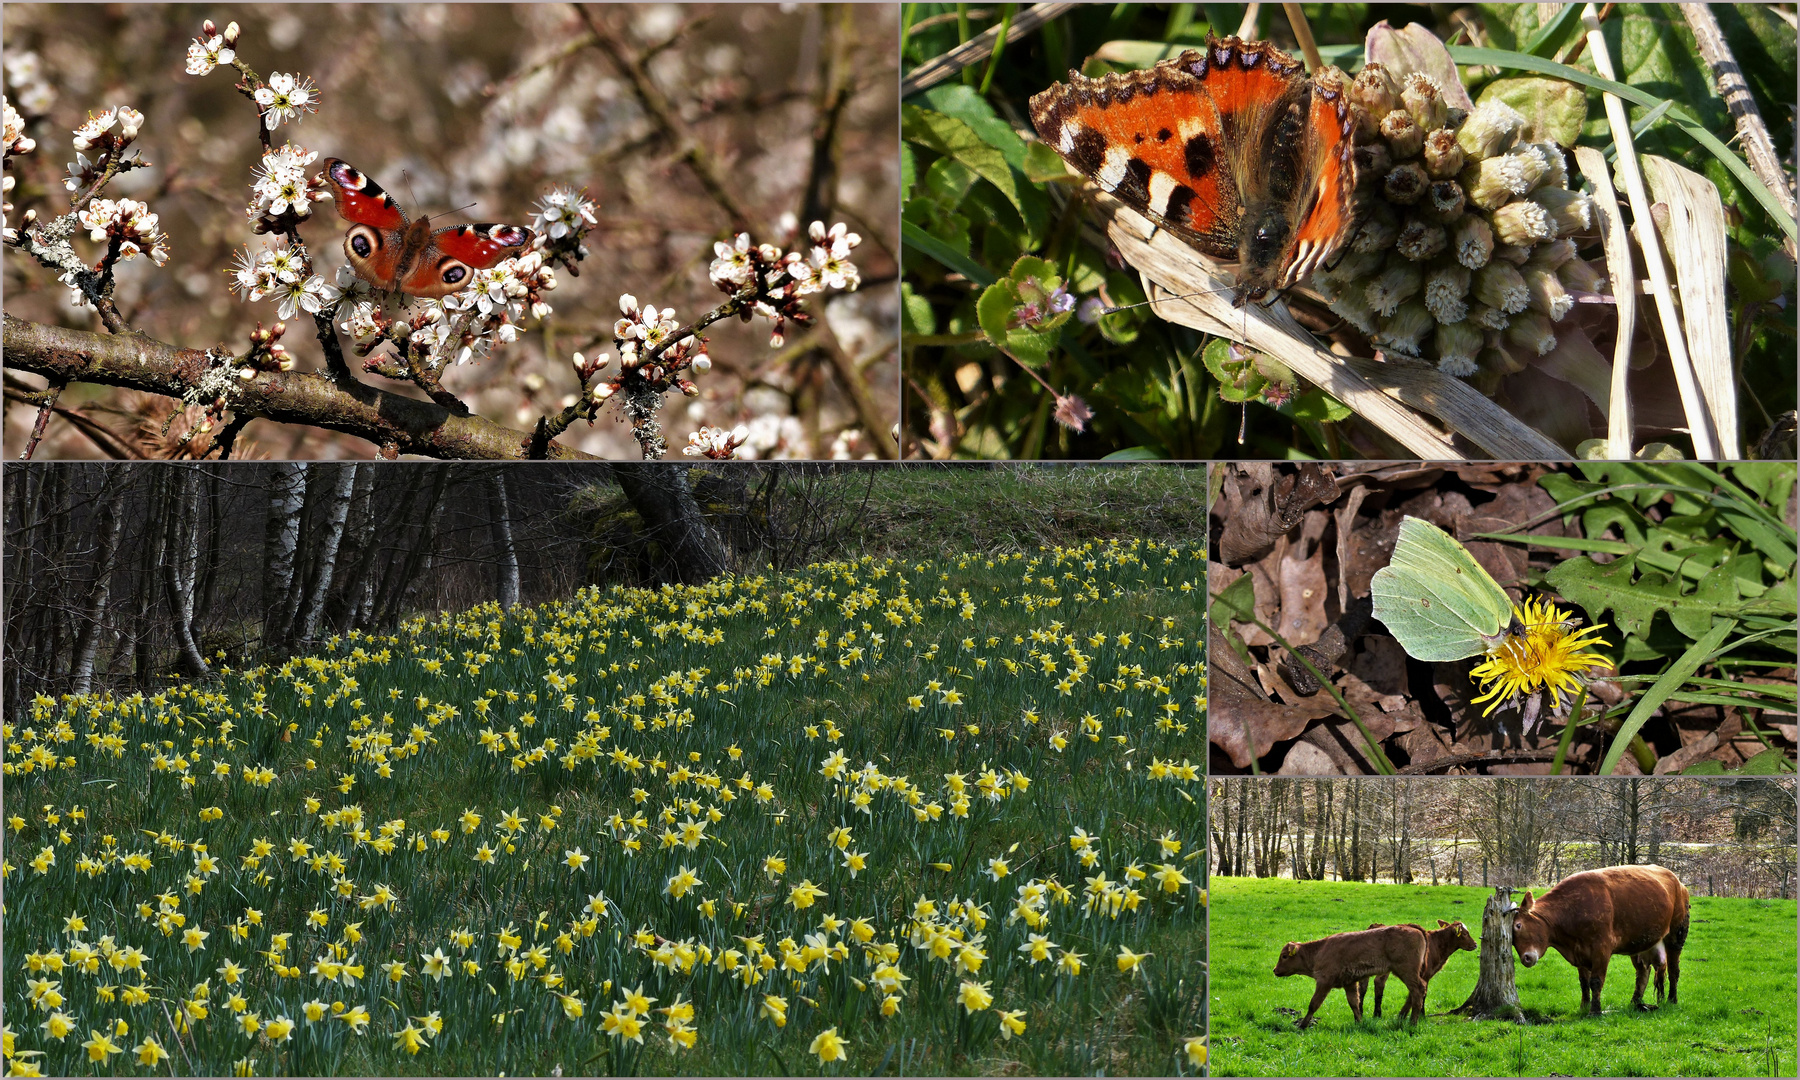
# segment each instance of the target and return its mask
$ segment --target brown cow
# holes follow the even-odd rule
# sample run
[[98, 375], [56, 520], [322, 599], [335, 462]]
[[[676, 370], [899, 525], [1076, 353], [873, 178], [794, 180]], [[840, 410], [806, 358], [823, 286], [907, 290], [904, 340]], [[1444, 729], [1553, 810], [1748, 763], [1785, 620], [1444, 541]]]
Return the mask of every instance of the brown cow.
[[1515, 948], [1522, 963], [1531, 968], [1553, 947], [1576, 968], [1582, 991], [1582, 1006], [1596, 1016], [1601, 1013], [1601, 992], [1612, 955], [1623, 953], [1632, 957], [1637, 978], [1632, 1004], [1643, 1010], [1646, 980], [1654, 970], [1660, 1003], [1664, 966], [1668, 977], [1668, 1002], [1678, 1002], [1679, 956], [1689, 931], [1689, 900], [1686, 888], [1671, 871], [1656, 865], [1618, 866], [1572, 874], [1537, 899], [1528, 891], [1518, 906], [1513, 932]]
[[[1476, 951], [1477, 944], [1461, 920], [1453, 923], [1438, 919], [1439, 929], [1428, 931], [1417, 924], [1397, 924], [1418, 930], [1425, 935], [1427, 944], [1426, 958], [1421, 974], [1427, 984], [1446, 964], [1455, 951]], [[1387, 975], [1375, 976], [1374, 1016], [1381, 1017], [1381, 1008]], [[1356, 988], [1356, 996], [1360, 999], [1366, 994], [1369, 980], [1363, 979]], [[1370, 924], [1370, 929], [1377, 929], [1386, 924]]]
[[1342, 933], [1304, 943], [1289, 942], [1284, 946], [1273, 973], [1280, 978], [1301, 973], [1313, 977], [1316, 985], [1306, 1016], [1296, 1023], [1299, 1028], [1309, 1027], [1318, 1009], [1332, 989], [1344, 988], [1356, 1021], [1362, 1021], [1361, 995], [1353, 992], [1359, 981], [1391, 972], [1407, 985], [1409, 993], [1399, 1018], [1423, 1018], [1426, 987], [1422, 974], [1426, 953], [1425, 934], [1411, 927], [1386, 927], [1379, 929]]

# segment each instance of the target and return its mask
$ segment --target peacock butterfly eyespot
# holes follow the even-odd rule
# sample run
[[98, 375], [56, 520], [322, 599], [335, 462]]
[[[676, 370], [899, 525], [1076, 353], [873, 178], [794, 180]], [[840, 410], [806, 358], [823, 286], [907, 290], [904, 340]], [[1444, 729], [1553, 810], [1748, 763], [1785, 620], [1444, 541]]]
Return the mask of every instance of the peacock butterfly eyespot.
[[507, 258], [525, 253], [535, 237], [534, 230], [521, 226], [492, 223], [452, 226], [432, 232], [426, 217], [412, 223], [389, 194], [370, 177], [338, 158], [326, 159], [323, 177], [331, 189], [340, 216], [353, 224], [345, 238], [345, 254], [354, 271], [378, 289], [428, 298], [442, 297], [466, 288], [476, 271], [490, 268]]

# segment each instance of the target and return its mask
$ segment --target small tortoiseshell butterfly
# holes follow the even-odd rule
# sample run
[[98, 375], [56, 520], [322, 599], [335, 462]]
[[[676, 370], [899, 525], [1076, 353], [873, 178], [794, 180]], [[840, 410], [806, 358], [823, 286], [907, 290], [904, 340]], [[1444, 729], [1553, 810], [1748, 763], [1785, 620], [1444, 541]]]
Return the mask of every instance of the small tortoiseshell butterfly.
[[1246, 42], [1235, 36], [1209, 40], [1205, 52], [1191, 50], [1146, 69], [1090, 78], [1077, 74], [1030, 99], [1032, 120], [1039, 134], [1075, 170], [1210, 257], [1238, 263], [1236, 297], [1239, 304], [1293, 284], [1339, 253], [1357, 225], [1357, 180], [1352, 141], [1357, 123], [1340, 74], [1331, 68], [1309, 79], [1296, 59], [1266, 42]]
[[371, 178], [340, 159], [327, 158], [323, 175], [331, 188], [339, 215], [353, 226], [345, 236], [344, 251], [355, 272], [377, 288], [427, 298], [442, 297], [469, 287], [477, 270], [488, 269], [508, 257], [525, 253], [536, 234], [527, 227], [495, 223], [467, 224], [431, 231], [428, 216], [411, 223], [392, 197]]

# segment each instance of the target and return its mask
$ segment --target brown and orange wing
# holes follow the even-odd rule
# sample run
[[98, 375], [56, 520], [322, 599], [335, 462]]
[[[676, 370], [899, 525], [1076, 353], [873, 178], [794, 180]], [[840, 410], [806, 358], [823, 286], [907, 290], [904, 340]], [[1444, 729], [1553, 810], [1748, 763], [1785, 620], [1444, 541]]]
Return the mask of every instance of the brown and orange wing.
[[473, 281], [474, 271], [491, 268], [506, 258], [525, 253], [536, 234], [530, 228], [500, 223], [454, 225], [437, 231], [408, 270], [399, 287], [406, 293], [428, 298], [445, 296], [468, 287]]
[[1074, 169], [1151, 220], [1177, 234], [1207, 255], [1228, 260], [1237, 258], [1241, 197], [1228, 160], [1229, 153], [1206, 54], [1191, 51], [1145, 70], [1111, 73], [1096, 80], [1072, 71], [1069, 79], [1031, 98], [1032, 120], [1041, 137]]
[[1313, 181], [1297, 209], [1298, 222], [1280, 286], [1287, 287], [1337, 260], [1359, 225], [1358, 177], [1355, 164], [1353, 138], [1356, 127], [1355, 110], [1344, 91], [1345, 83], [1341, 73], [1328, 67], [1313, 79], [1308, 121], [1309, 169]]

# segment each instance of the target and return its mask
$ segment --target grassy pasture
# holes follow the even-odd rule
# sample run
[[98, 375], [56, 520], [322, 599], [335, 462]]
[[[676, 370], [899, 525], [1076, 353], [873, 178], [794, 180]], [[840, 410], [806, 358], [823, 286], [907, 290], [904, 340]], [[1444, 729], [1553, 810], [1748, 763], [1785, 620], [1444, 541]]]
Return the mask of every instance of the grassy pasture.
[[1278, 979], [1271, 974], [1282, 944], [1365, 928], [1371, 922], [1412, 922], [1435, 927], [1437, 918], [1465, 921], [1479, 941], [1479, 919], [1488, 890], [1476, 887], [1403, 885], [1214, 877], [1212, 881], [1211, 1068], [1216, 1075], [1373, 1076], [1688, 1076], [1793, 1076], [1796, 1068], [1796, 902], [1693, 897], [1691, 933], [1682, 956], [1681, 1003], [1644, 1014], [1629, 1008], [1634, 973], [1628, 958], [1614, 958], [1603, 993], [1604, 1015], [1597, 1019], [1579, 1015], [1580, 993], [1574, 969], [1555, 952], [1533, 969], [1515, 968], [1519, 995], [1529, 1023], [1478, 1022], [1440, 1015], [1464, 1002], [1478, 978], [1477, 953], [1457, 952], [1429, 986], [1426, 1020], [1415, 1028], [1397, 1028], [1393, 1016], [1405, 998], [1405, 987], [1390, 978], [1383, 1018], [1354, 1023], [1342, 991], [1333, 991], [1308, 1032], [1294, 1030], [1315, 986], [1304, 975]]

